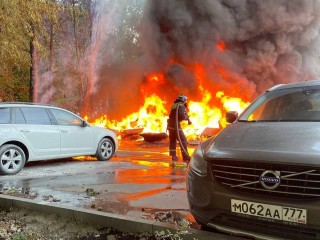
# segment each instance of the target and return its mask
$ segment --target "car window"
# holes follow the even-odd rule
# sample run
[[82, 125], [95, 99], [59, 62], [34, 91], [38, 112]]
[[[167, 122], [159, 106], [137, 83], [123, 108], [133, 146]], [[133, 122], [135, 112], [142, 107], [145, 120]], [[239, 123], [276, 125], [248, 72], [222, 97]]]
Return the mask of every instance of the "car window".
[[0, 124], [6, 124], [10, 123], [10, 108], [0, 108]]
[[276, 91], [264, 94], [259, 101], [259, 99], [239, 118], [240, 121], [320, 121], [320, 89], [307, 89], [295, 88], [295, 89]]
[[25, 124], [26, 122], [22, 113], [20, 109], [21, 108], [14, 108], [15, 116], [15, 118], [14, 123], [17, 124]]
[[82, 120], [78, 117], [68, 112], [57, 109], [50, 109], [50, 110], [54, 116], [56, 120], [59, 125], [65, 125], [78, 126], [82, 124]]
[[32, 124], [47, 125], [51, 125], [51, 122], [48, 114], [46, 110], [47, 109], [42, 108], [22, 107], [20, 108], [22, 112], [24, 117], [27, 124]]

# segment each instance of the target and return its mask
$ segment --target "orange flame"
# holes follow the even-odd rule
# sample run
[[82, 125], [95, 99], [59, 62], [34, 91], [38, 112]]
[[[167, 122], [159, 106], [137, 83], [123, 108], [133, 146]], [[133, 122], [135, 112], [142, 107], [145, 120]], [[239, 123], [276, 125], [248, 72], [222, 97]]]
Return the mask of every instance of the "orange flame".
[[[183, 65], [189, 74], [193, 74], [194, 79], [197, 83], [198, 89], [202, 96], [201, 101], [192, 101], [192, 96], [188, 96], [190, 100], [188, 104], [188, 113], [193, 124], [189, 125], [185, 120], [181, 124], [188, 139], [198, 139], [206, 128], [211, 128], [220, 130], [228, 124], [224, 116], [227, 111], [238, 111], [239, 115], [249, 104], [238, 97], [227, 96], [224, 92], [217, 89], [208, 91], [210, 87], [206, 86], [208, 77], [204, 66], [199, 62], [194, 64]], [[143, 129], [143, 132], [154, 133], [166, 132], [167, 121], [170, 109], [170, 105], [165, 101], [161, 97], [165, 91], [165, 97], [176, 94], [176, 90], [170, 81], [166, 81], [164, 73], [159, 72], [157, 73], [150, 73], [145, 75], [145, 81], [140, 85], [141, 94], [145, 99], [144, 103], [139, 110], [127, 116], [120, 121], [110, 120], [106, 114], [94, 120], [92, 124], [120, 131], [131, 129]], [[224, 67], [216, 67], [216, 71], [219, 76], [227, 82], [231, 82], [234, 76], [228, 72]], [[219, 41], [216, 46], [218, 50], [223, 51], [226, 49], [225, 42]], [[232, 92], [237, 92], [237, 85], [232, 85]], [[175, 59], [171, 59], [169, 64], [176, 63], [181, 64]]]
[[[226, 126], [226, 121], [222, 113], [233, 109], [241, 113], [245, 107], [250, 103], [244, 102], [239, 98], [233, 98], [228, 96], [224, 96], [224, 92], [219, 92], [215, 95], [221, 102], [223, 106], [222, 110], [217, 107], [211, 106], [209, 103], [212, 98], [211, 94], [205, 90], [201, 102], [190, 101], [188, 108], [189, 109], [188, 113], [193, 124], [188, 126], [186, 122], [182, 122], [182, 126], [188, 139], [198, 139], [206, 127], [218, 129]], [[143, 128], [143, 132], [155, 133], [166, 132], [166, 123], [167, 125], [168, 112], [165, 107], [166, 102], [160, 99], [161, 98], [154, 94], [145, 99], [144, 105], [138, 111], [133, 113], [119, 121], [111, 120], [105, 115], [93, 121], [91, 124], [120, 131], [127, 129], [132, 129]]]
[[219, 41], [216, 46], [218, 50], [219, 49], [220, 51], [224, 51], [226, 48], [225, 43], [221, 41]]
[[150, 132], [154, 133], [161, 132], [165, 132], [166, 128], [166, 121], [164, 121], [165, 116], [167, 116], [167, 111], [164, 106], [165, 102], [161, 100], [158, 96], [153, 95], [145, 99], [144, 105], [138, 111], [133, 113], [122, 119], [121, 121], [109, 120], [107, 116], [105, 115], [93, 121], [92, 124], [98, 126], [105, 127], [116, 130], [121, 131], [127, 129], [143, 128], [145, 132]]

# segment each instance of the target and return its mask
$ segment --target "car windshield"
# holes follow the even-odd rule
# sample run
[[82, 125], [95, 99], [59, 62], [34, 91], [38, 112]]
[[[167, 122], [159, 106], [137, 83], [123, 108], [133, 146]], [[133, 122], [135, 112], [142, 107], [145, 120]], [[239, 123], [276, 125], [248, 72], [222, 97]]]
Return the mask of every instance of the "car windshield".
[[252, 122], [261, 121], [320, 121], [320, 87], [319, 86], [315, 87], [311, 87], [284, 89], [267, 92], [260, 96], [256, 101], [252, 103], [244, 113], [243, 112], [239, 118], [239, 121], [248, 121]]

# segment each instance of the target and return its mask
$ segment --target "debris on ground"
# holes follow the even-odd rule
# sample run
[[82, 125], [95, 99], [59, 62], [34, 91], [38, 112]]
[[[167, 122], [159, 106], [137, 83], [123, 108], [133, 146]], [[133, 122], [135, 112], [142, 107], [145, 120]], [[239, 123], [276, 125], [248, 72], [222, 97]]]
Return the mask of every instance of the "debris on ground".
[[143, 137], [145, 142], [151, 143], [153, 142], [157, 142], [167, 139], [168, 137], [167, 133], [161, 132], [163, 133], [140, 133], [140, 137], [141, 136]]
[[17, 209], [13, 208], [9, 210], [0, 210], [0, 239], [3, 240], [74, 240], [100, 240], [104, 239], [113, 240], [154, 240], [165, 239], [161, 237], [156, 237], [149, 233], [132, 233], [122, 232], [112, 228], [104, 228], [98, 229], [93, 226], [76, 221], [59, 217], [53, 214], [44, 214], [29, 210]]
[[101, 193], [96, 191], [92, 188], [87, 188], [85, 191], [88, 197], [89, 196], [95, 196]]
[[52, 202], [60, 202], [61, 200], [57, 198], [53, 197], [55, 196], [49, 195], [45, 195], [41, 198], [45, 201]]
[[18, 197], [26, 198], [29, 199], [33, 199], [37, 197], [38, 195], [38, 193], [34, 192], [30, 192], [30, 188], [23, 188], [9, 187], [5, 187], [0, 184], [0, 194], [4, 194], [13, 196]]
[[[171, 211], [160, 211], [144, 215], [144, 218], [150, 220], [155, 220], [159, 222], [167, 223], [172, 224], [176, 226], [190, 228], [190, 227], [193, 223], [180, 214], [179, 212], [170, 210]], [[147, 212], [146, 208], [142, 210], [145, 212]]]

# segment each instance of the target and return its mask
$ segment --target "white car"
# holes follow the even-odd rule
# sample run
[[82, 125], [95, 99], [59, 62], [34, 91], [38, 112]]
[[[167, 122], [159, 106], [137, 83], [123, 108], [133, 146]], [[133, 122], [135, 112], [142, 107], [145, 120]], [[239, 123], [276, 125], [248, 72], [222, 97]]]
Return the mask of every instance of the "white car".
[[16, 174], [25, 166], [26, 162], [31, 161], [45, 160], [79, 156], [95, 156], [98, 160], [103, 161], [109, 160], [115, 153], [118, 148], [118, 141], [115, 133], [111, 130], [91, 125], [77, 115], [64, 109], [52, 106], [28, 103], [20, 103], [16, 102], [8, 103], [0, 103], [0, 175]]

